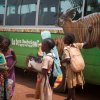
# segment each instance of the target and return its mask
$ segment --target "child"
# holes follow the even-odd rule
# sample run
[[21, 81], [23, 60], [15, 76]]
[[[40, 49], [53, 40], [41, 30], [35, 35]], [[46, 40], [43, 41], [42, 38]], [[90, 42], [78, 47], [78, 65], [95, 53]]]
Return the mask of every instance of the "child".
[[4, 47], [3, 48], [3, 52], [5, 56], [8, 68], [9, 68], [8, 71], [8, 78], [13, 81], [12, 87], [10, 95], [10, 98], [12, 98], [14, 92], [15, 82], [15, 71], [14, 67], [16, 63], [16, 56], [14, 51], [10, 48], [9, 47], [11, 43], [11, 42], [8, 38], [4, 38], [2, 42]]
[[[55, 67], [54, 68], [57, 68], [58, 71], [59, 69], [59, 73], [58, 73], [60, 77], [62, 74], [60, 67], [61, 65], [60, 66], [60, 61], [57, 48], [56, 47], [55, 45], [54, 48], [51, 49], [51, 53], [54, 53], [54, 55], [56, 59], [54, 59], [55, 63], [54, 65]], [[41, 78], [40, 74], [38, 74], [37, 77], [36, 90], [35, 94], [35, 98], [37, 98], [38, 100], [39, 96], [38, 97], [39, 91], [38, 93], [39, 90], [39, 86], [38, 88], [39, 85], [37, 84], [40, 84]], [[48, 31], [43, 31], [42, 30], [41, 35], [42, 40], [49, 38], [51, 38], [51, 33]], [[46, 53], [41, 50], [41, 44], [39, 45], [40, 47], [39, 46], [38, 56], [43, 57], [45, 57]], [[58, 75], [56, 73], [53, 74]], [[57, 69], [55, 69], [55, 70], [56, 70]]]
[[51, 91], [53, 91], [54, 81], [54, 77], [52, 77], [54, 65], [53, 64], [54, 59], [54, 55], [55, 54], [51, 53], [51, 49], [54, 48], [55, 44], [54, 40], [49, 38], [45, 39], [42, 41], [42, 48], [41, 48], [43, 52], [44, 52], [46, 53], [44, 57], [43, 58], [42, 63], [38, 64], [40, 63], [37, 63], [33, 58], [32, 61], [29, 57], [29, 61], [28, 66], [30, 68], [36, 69], [34, 70], [38, 71], [40, 76], [38, 84], [39, 82], [40, 84], [39, 83], [40, 87], [40, 100], [52, 100], [52, 96], [53, 92]]
[[46, 55], [43, 59], [42, 64], [42, 72], [41, 77], [42, 75], [41, 86], [41, 90], [40, 88], [41, 92], [40, 100], [52, 100], [52, 90], [54, 83], [50, 84], [49, 79], [52, 71], [53, 65], [52, 67], [53, 63], [53, 54], [50, 52], [53, 47], [55, 46], [55, 41], [54, 43], [53, 39], [47, 38], [49, 39], [44, 39], [42, 42], [42, 51], [46, 53]]
[[[51, 49], [51, 53], [54, 53], [55, 58], [54, 61], [54, 68], [55, 72], [53, 73], [57, 78], [57, 76], [61, 76], [62, 74], [62, 70], [61, 72], [60, 66], [61, 66], [58, 52], [56, 45], [55, 45], [53, 49]], [[42, 40], [47, 38], [51, 38], [51, 33], [48, 31], [45, 31], [41, 32], [41, 34]], [[43, 56], [45, 56], [45, 52], [43, 52]], [[56, 70], [57, 70], [57, 71], [56, 72]]]
[[70, 33], [69, 34], [67, 33], [64, 38], [64, 42], [65, 46], [64, 49], [64, 53], [63, 54], [65, 55], [63, 55], [65, 59], [62, 60], [61, 63], [65, 63], [66, 61], [67, 65], [67, 70], [66, 74], [68, 89], [68, 97], [64, 100], [76, 100], [75, 93], [75, 87], [78, 85], [82, 85], [82, 87], [84, 83], [84, 79], [82, 71], [78, 72], [74, 72], [71, 68], [71, 63], [70, 65], [71, 59], [69, 52], [66, 48], [69, 47], [81, 49], [83, 46], [83, 48], [87, 48], [89, 41], [91, 32], [92, 32], [91, 28], [90, 26], [88, 30], [89, 32], [89, 33], [87, 37], [86, 42], [82, 43], [75, 43], [75, 38], [74, 34]]
[[4, 56], [2, 52], [3, 47], [2, 42], [4, 38], [3, 36], [0, 36], [0, 100], [3, 100], [1, 99], [6, 100], [7, 100], [7, 85], [8, 87], [7, 83], [8, 85], [7, 77], [7, 73], [8, 67], [6, 65], [6, 61]]

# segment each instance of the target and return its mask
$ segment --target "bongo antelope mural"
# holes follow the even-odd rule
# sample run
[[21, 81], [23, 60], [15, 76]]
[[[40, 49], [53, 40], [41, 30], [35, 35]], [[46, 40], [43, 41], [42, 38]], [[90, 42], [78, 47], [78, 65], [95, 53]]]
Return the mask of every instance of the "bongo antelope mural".
[[75, 34], [76, 42], [83, 42], [85, 39], [87, 35], [89, 25], [90, 27], [90, 24], [93, 28], [92, 32], [91, 39], [89, 46], [90, 47], [94, 47], [95, 44], [96, 46], [100, 47], [100, 13], [94, 13], [86, 16], [77, 20], [72, 20], [75, 16], [75, 9], [70, 9], [72, 10], [68, 10], [62, 14], [60, 16], [58, 20], [58, 25], [63, 28], [63, 30], [65, 34], [68, 33], [73, 33]]
[[[70, 33], [74, 33], [76, 40], [76, 42], [84, 42], [86, 39], [86, 37], [89, 31], [89, 28], [93, 28], [91, 30], [92, 33], [91, 34], [90, 45], [89, 43], [88, 48], [92, 48], [96, 46], [100, 48], [100, 13], [93, 13], [77, 20], [73, 20], [73, 17], [74, 19], [76, 12], [75, 14], [75, 9], [70, 9], [72, 10], [67, 10], [65, 13], [61, 14], [58, 20], [58, 25], [63, 28], [64, 34]], [[64, 46], [63, 39], [62, 37], [56, 37], [58, 38], [54, 38], [56, 46], [57, 46], [58, 52], [61, 59], [62, 57], [63, 50]], [[94, 72], [99, 73], [99, 70], [100, 70], [99, 67], [100, 63], [93, 61], [92, 61], [91, 65], [92, 66], [88, 66], [89, 63], [86, 64], [87, 68], [88, 67], [87, 71], [88, 69], [88, 73], [89, 71], [89, 67], [91, 67]], [[89, 83], [99, 84], [100, 80], [99, 79], [97, 83], [95, 83], [95, 80], [91, 80], [93, 81]], [[93, 55], [87, 55], [87, 56], [92, 58], [93, 56], [95, 60], [95, 58], [98, 59], [97, 57], [94, 57], [94, 55], [96, 56], [95, 54]], [[89, 72], [90, 77], [92, 74], [93, 78], [95, 75], [94, 73], [90, 73]], [[62, 83], [61, 87], [62, 86], [61, 88], [63, 88], [64, 83], [64, 79], [63, 79]], [[61, 71], [63, 71], [64, 78], [65, 76], [65, 69]], [[98, 67], [96, 64], [94, 67], [94, 63], [98, 63]], [[86, 82], [90, 82], [87, 79], [88, 79], [87, 77], [86, 81]], [[98, 77], [100, 77], [100, 74], [98, 74], [97, 78]], [[100, 55], [100, 53], [98, 52], [99, 54], [97, 55]], [[88, 74], [87, 76], [89, 77]], [[94, 68], [95, 66], [95, 70]], [[86, 72], [85, 74], [87, 74]]]

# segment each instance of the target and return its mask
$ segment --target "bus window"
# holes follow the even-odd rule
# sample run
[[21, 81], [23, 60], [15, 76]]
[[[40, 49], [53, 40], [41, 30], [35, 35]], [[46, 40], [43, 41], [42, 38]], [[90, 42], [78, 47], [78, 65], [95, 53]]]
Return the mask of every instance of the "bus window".
[[73, 8], [77, 8], [76, 13], [76, 15], [74, 19], [77, 19], [81, 17], [82, 11], [82, 6], [83, 0], [60, 0], [60, 12], [63, 12], [69, 9]]
[[96, 12], [100, 12], [100, 0], [87, 0], [86, 3], [86, 11], [85, 15], [86, 15]]
[[41, 0], [40, 5], [39, 13], [38, 20], [38, 24], [41, 25], [55, 25], [57, 20], [57, 13], [59, 9], [59, 0]]
[[35, 25], [35, 21], [36, 11], [36, 6], [37, 0], [8, 0], [7, 7], [7, 12], [6, 21], [6, 25]]
[[8, 25], [20, 25], [20, 14], [18, 14], [18, 9], [19, 5], [21, 2], [21, 0], [8, 0], [7, 3], [7, 11], [6, 18], [5, 22], [6, 20], [5, 24]]
[[60, 11], [63, 12], [67, 10], [68, 9], [72, 8], [73, 7], [70, 1], [68, 0], [61, 0], [60, 5]]
[[3, 20], [5, 8], [5, 0], [0, 0], [0, 25], [3, 25]]
[[[37, 0], [23, 0], [22, 6], [21, 4], [19, 7], [19, 12], [21, 15], [21, 25], [35, 25], [36, 14]], [[20, 11], [21, 8], [21, 13]]]

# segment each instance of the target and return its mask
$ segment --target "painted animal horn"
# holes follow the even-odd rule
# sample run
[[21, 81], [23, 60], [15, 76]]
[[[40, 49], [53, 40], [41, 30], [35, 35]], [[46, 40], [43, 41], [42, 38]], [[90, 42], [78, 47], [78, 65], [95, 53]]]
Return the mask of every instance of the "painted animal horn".
[[62, 17], [65, 18], [71, 18], [71, 19], [75, 17], [76, 13], [76, 11], [77, 7], [75, 8], [69, 9], [64, 12], [63, 11]]

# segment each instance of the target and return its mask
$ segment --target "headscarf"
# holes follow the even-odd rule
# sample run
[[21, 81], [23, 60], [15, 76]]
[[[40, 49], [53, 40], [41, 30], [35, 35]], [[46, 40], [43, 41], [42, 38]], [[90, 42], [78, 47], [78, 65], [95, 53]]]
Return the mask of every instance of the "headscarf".
[[50, 31], [42, 31], [41, 34], [42, 39], [51, 38], [51, 34]]

